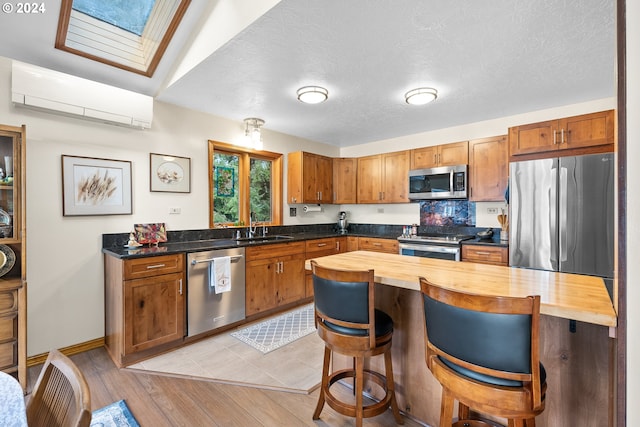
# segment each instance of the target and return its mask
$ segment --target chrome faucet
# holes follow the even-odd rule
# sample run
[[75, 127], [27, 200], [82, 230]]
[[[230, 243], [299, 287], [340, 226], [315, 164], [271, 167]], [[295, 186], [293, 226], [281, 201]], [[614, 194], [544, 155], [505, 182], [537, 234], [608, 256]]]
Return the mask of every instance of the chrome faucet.
[[251, 211], [249, 217], [249, 228], [247, 231], [247, 237], [250, 238], [256, 237], [255, 236], [257, 229], [257, 221], [254, 223], [255, 212]]

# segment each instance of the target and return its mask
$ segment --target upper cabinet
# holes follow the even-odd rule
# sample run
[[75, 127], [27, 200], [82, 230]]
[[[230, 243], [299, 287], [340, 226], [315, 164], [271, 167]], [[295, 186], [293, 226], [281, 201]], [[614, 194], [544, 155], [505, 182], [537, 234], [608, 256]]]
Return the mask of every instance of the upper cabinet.
[[468, 141], [464, 141], [454, 143], [425, 147], [411, 150], [411, 169], [416, 169], [431, 168], [441, 166], [457, 165], [468, 164], [469, 158], [469, 152]]
[[333, 203], [333, 165], [332, 158], [311, 153], [303, 152], [293, 152], [288, 154], [288, 171], [287, 176], [288, 190], [288, 203], [321, 203], [328, 204]]
[[401, 151], [357, 158], [357, 203], [400, 203], [409, 202], [408, 195], [408, 175], [410, 163], [410, 151]]
[[606, 111], [558, 119], [543, 122], [524, 125], [509, 128], [509, 146], [510, 156], [518, 156], [559, 151], [585, 149], [596, 147], [611, 146], [606, 148], [612, 151], [614, 140], [615, 117], [614, 110]]
[[355, 204], [357, 200], [356, 176], [357, 170], [357, 158], [333, 158], [333, 204]]
[[470, 201], [504, 201], [504, 195], [508, 180], [508, 152], [507, 135], [479, 139], [469, 141], [469, 175]]
[[26, 199], [25, 180], [25, 142], [26, 128], [0, 125], [0, 167], [3, 171], [0, 175], [0, 370], [16, 377], [25, 391], [27, 389], [26, 336], [27, 284], [26, 271], [26, 231], [25, 208]]

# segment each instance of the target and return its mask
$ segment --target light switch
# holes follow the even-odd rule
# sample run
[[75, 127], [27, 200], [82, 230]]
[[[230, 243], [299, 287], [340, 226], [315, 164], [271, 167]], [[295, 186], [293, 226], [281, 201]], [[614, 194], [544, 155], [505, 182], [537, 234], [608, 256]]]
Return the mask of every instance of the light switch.
[[169, 214], [180, 214], [181, 212], [181, 208], [179, 207], [170, 207], [169, 210]]

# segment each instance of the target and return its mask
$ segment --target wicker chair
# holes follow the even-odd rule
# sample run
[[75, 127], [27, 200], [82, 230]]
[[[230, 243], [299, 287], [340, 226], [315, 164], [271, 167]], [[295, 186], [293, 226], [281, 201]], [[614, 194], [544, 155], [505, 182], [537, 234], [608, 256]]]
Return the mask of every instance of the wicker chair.
[[51, 350], [34, 387], [30, 399], [27, 404], [27, 419], [30, 427], [89, 427], [91, 422], [91, 403], [89, 387], [82, 373], [72, 361], [57, 350]]
[[546, 373], [539, 359], [539, 322], [540, 296], [529, 296], [519, 298], [481, 295], [447, 289], [433, 284], [424, 278], [420, 278], [421, 291], [424, 299], [426, 358], [427, 366], [443, 387], [440, 421], [440, 427], [451, 426], [455, 399], [459, 402], [458, 420], [453, 426], [490, 426], [495, 425], [478, 418], [470, 419], [470, 410], [507, 419], [509, 427], [535, 427], [535, 417], [543, 411], [545, 406]]

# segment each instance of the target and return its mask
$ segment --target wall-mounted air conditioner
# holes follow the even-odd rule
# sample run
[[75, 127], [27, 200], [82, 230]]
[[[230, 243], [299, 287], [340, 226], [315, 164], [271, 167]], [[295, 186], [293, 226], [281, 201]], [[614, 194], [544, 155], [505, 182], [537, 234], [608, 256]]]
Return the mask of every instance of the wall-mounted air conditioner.
[[149, 96], [66, 74], [19, 62], [13, 60], [12, 69], [12, 102], [18, 105], [115, 124], [146, 129], [150, 128], [153, 115], [153, 98]]

